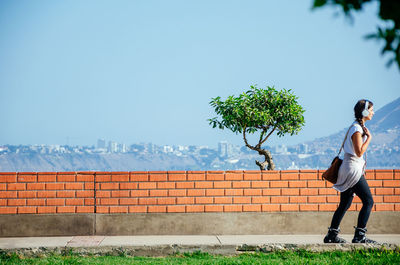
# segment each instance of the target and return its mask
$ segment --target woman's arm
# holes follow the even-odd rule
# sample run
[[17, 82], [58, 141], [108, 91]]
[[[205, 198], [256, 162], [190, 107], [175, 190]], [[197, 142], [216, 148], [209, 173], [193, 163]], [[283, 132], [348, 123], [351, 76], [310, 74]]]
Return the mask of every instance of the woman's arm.
[[368, 129], [366, 128], [365, 127], [365, 132], [367, 136], [367, 139], [365, 143], [363, 143], [363, 141], [362, 136], [360, 132], [356, 132], [351, 136], [352, 140], [354, 149], [357, 156], [360, 157], [365, 153], [370, 142], [372, 138], [372, 137]]

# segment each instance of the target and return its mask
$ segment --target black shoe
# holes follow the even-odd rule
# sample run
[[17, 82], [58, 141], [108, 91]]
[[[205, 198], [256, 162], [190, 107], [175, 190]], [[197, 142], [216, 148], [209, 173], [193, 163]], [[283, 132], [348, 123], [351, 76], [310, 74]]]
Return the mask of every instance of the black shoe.
[[327, 234], [324, 239], [324, 243], [346, 243], [346, 240], [337, 236], [340, 231], [340, 229], [328, 228], [329, 229]]
[[355, 232], [354, 237], [352, 241], [352, 243], [364, 243], [373, 244], [377, 244], [379, 243], [375, 241], [366, 237], [365, 235], [367, 231], [367, 229], [366, 228], [362, 228], [354, 227], [356, 229]]

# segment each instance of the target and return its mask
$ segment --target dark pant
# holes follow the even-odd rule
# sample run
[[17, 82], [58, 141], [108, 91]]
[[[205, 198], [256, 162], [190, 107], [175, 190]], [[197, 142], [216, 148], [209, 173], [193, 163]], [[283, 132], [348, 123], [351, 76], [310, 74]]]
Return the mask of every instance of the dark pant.
[[361, 228], [365, 228], [369, 218], [374, 202], [367, 182], [364, 176], [362, 176], [355, 186], [345, 191], [340, 193], [340, 202], [338, 207], [333, 216], [331, 224], [331, 228], [338, 229], [341, 221], [346, 212], [351, 205], [353, 198], [353, 193], [355, 193], [361, 200], [363, 204], [361, 211], [359, 213], [357, 227]]

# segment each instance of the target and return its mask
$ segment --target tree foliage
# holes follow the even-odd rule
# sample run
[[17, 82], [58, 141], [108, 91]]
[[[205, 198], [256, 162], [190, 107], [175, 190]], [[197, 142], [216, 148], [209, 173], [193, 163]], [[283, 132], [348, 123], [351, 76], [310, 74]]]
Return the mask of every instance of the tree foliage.
[[383, 27], [377, 26], [377, 32], [367, 35], [365, 39], [370, 39], [383, 40], [385, 44], [381, 52], [382, 55], [386, 53], [390, 55], [390, 58], [387, 64], [388, 68], [392, 63], [396, 62], [400, 71], [400, 0], [314, 0], [313, 8], [318, 8], [327, 5], [340, 6], [346, 16], [351, 17], [351, 11], [360, 11], [368, 2], [377, 1], [380, 3], [379, 12], [379, 17], [385, 21], [390, 21], [392, 25], [388, 25]]
[[[258, 151], [260, 155], [264, 155], [266, 159], [265, 163], [256, 162], [263, 170], [267, 164], [269, 170], [274, 168], [272, 158], [267, 150], [262, 149], [262, 144], [276, 131], [279, 137], [283, 136], [287, 134], [293, 135], [298, 133], [304, 124], [304, 110], [297, 102], [297, 97], [288, 90], [277, 91], [274, 87], [268, 87], [265, 89], [260, 89], [252, 85], [248, 91], [239, 95], [238, 97], [230, 96], [224, 101], [219, 97], [213, 98], [210, 104], [214, 108], [216, 113], [221, 119], [217, 117], [208, 120], [213, 127], [222, 129], [226, 128], [236, 133], [242, 133], [246, 146], [253, 150]], [[251, 145], [248, 143], [246, 133], [253, 134], [257, 132], [261, 133], [257, 145]]]

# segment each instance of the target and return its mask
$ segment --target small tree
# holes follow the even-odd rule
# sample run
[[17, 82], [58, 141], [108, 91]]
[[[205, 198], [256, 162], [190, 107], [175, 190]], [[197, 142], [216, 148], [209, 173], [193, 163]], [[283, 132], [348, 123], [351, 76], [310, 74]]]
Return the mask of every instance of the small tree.
[[[265, 162], [255, 161], [260, 168], [260, 170], [274, 170], [275, 166], [270, 152], [261, 147], [271, 135], [276, 131], [279, 137], [283, 136], [288, 133], [291, 135], [298, 133], [304, 124], [304, 109], [297, 103], [297, 97], [292, 94], [290, 90], [284, 90], [278, 91], [272, 87], [268, 87], [265, 89], [259, 89], [255, 86], [251, 86], [249, 91], [238, 96], [240, 97], [229, 96], [225, 101], [221, 101], [221, 97], [212, 98], [210, 105], [215, 108], [215, 112], [222, 117], [219, 121], [217, 116], [208, 120], [210, 125], [214, 128], [218, 126], [221, 129], [227, 128], [236, 133], [242, 133], [245, 144], [248, 148], [256, 151], [265, 157]], [[246, 133], [252, 134], [256, 132], [260, 132], [259, 142], [255, 145], [250, 145], [247, 140]]]

